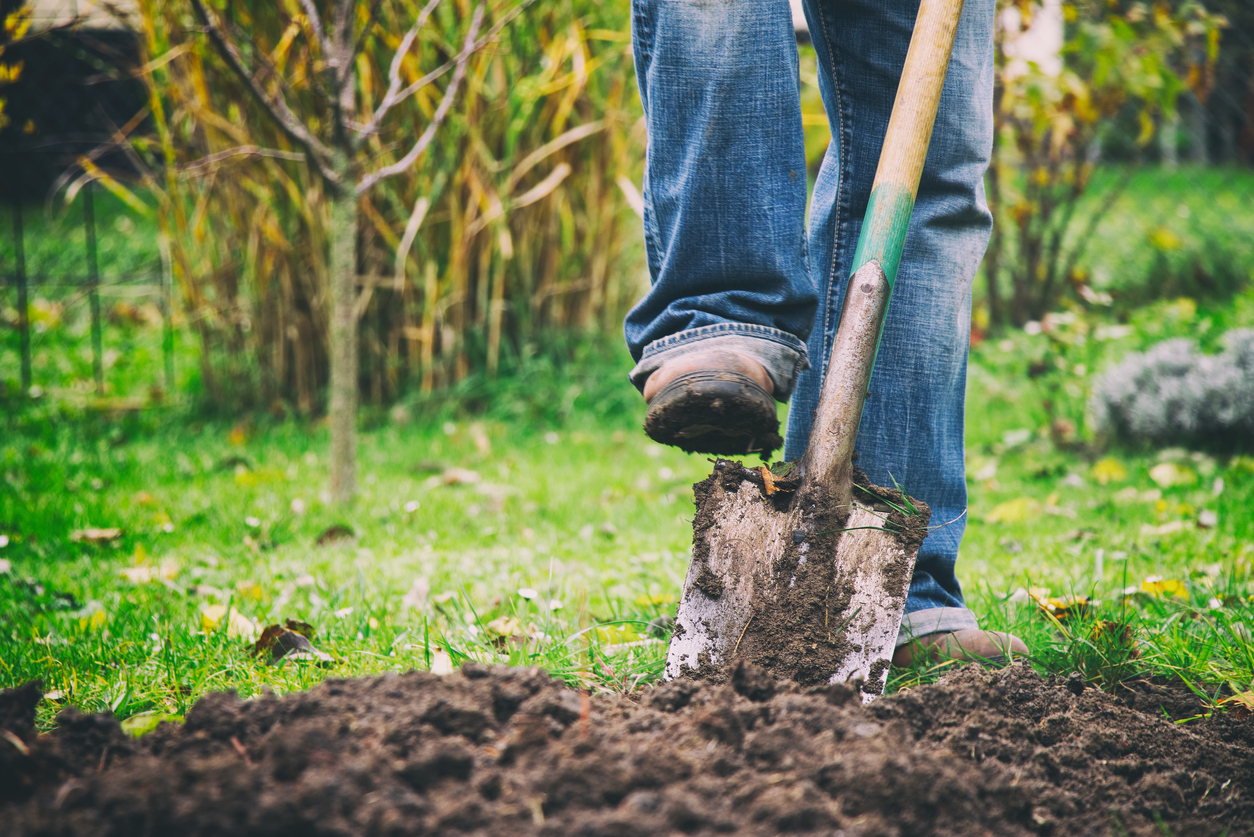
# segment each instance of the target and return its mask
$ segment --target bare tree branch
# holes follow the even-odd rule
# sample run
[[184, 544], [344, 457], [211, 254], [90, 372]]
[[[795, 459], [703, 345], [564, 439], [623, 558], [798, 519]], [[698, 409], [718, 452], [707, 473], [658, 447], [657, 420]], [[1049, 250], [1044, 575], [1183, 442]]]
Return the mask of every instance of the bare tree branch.
[[211, 167], [228, 159], [240, 157], [258, 157], [278, 159], [299, 162], [305, 160], [305, 154], [298, 152], [286, 151], [261, 147], [254, 145], [246, 145], [213, 153], [193, 162], [179, 167], [177, 172], [181, 175], [195, 174], [197, 170]]
[[341, 128], [347, 124], [348, 115], [352, 109], [354, 94], [352, 82], [354, 77], [352, 54], [354, 43], [353, 21], [356, 4], [355, 0], [334, 0], [330, 60], [329, 64], [333, 70], [335, 77], [336, 103], [339, 111], [338, 123]]
[[313, 135], [291, 110], [284, 98], [280, 94], [272, 100], [261, 87], [257, 79], [247, 67], [239, 51], [212, 19], [202, 0], [192, 0], [193, 8], [219, 54], [275, 123], [290, 139], [304, 149], [306, 158], [315, 166], [323, 178], [330, 183], [339, 185], [341, 177], [329, 167], [328, 160], [332, 156], [332, 151]]
[[478, 49], [475, 39], [484, 15], [484, 5], [478, 5], [475, 10], [461, 50], [457, 57], [453, 75], [431, 120], [412, 148], [403, 158], [364, 177], [357, 187], [357, 194], [362, 194], [381, 180], [406, 171], [426, 149], [446, 117], [466, 72], [470, 56]]
[[406, 32], [393, 58], [389, 72], [389, 86], [387, 92], [367, 124], [358, 129], [359, 136], [367, 136], [375, 132], [386, 115], [403, 97], [399, 95], [402, 83], [400, 75], [404, 60], [424, 25], [441, 0], [430, 0], [421, 11], [415, 24]]
[[[460, 55], [437, 67], [412, 83], [395, 95], [394, 101], [389, 108], [411, 96], [455, 67], [460, 59]], [[508, 12], [482, 37], [473, 46], [472, 52], [478, 51], [489, 43], [513, 20], [537, 0], [524, 0]], [[359, 128], [359, 137], [363, 138], [378, 130], [380, 123], [386, 112], [382, 113], [376, 111], [375, 117], [366, 125]]]
[[321, 19], [313, 0], [300, 0], [303, 9], [310, 26], [312, 29], [317, 41], [325, 53], [331, 48], [326, 38]]

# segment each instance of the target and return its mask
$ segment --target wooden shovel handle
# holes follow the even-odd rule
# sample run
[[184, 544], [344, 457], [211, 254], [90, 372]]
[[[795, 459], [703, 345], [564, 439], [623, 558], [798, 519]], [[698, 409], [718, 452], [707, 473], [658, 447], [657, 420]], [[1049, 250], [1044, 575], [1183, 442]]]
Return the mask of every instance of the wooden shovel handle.
[[894, 283], [937, 112], [964, 0], [922, 0], [917, 17], [881, 153], [851, 273], [855, 273], [870, 260], [879, 261], [891, 288]]
[[884, 183], [908, 184], [911, 196], [916, 194], [930, 140], [963, 5], [963, 0], [923, 0], [920, 7], [878, 165], [873, 189]]
[[803, 495], [813, 488], [834, 493], [838, 502], [848, 503], [851, 490], [852, 454], [877, 350], [879, 336], [899, 264], [964, 0], [922, 0], [899, 84], [858, 245], [838, 331], [835, 336], [810, 439], [802, 465]]

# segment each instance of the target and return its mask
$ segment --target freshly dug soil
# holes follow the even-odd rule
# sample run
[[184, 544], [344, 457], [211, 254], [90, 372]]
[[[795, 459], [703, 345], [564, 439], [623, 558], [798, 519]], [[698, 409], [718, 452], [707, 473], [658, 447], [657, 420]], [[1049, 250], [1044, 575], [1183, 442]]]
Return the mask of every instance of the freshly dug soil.
[[325, 683], [305, 693], [242, 702], [231, 694], [209, 694], [195, 705], [183, 726], [165, 725], [139, 740], [127, 738], [111, 718], [64, 712], [56, 732], [37, 736], [32, 722], [39, 693], [34, 685], [0, 693], [0, 829], [11, 835], [371, 835], [432, 834], [527, 835], [805, 834], [840, 835], [1159, 835], [1157, 817], [1177, 836], [1247, 834], [1254, 819], [1254, 721], [1230, 714], [1176, 725], [1164, 713], [1184, 718], [1198, 711], [1187, 695], [1143, 684], [1116, 697], [1069, 682], [1045, 681], [1023, 663], [997, 672], [965, 667], [939, 682], [862, 706], [852, 686], [803, 687], [773, 681], [755, 669], [740, 668], [726, 685], [672, 682], [628, 696], [584, 696], [539, 671], [471, 666], [445, 678], [421, 672]]

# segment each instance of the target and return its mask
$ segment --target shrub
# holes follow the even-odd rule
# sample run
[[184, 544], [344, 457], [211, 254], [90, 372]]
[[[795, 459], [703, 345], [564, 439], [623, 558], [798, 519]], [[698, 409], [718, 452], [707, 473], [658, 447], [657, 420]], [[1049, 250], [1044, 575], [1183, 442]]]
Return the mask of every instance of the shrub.
[[1133, 353], [1102, 375], [1095, 387], [1090, 406], [1096, 431], [1128, 442], [1234, 448], [1249, 445], [1254, 438], [1254, 329], [1236, 329], [1223, 336], [1223, 351], [1216, 355], [1201, 354], [1192, 340], [1185, 338], [1168, 339], [1141, 353]]

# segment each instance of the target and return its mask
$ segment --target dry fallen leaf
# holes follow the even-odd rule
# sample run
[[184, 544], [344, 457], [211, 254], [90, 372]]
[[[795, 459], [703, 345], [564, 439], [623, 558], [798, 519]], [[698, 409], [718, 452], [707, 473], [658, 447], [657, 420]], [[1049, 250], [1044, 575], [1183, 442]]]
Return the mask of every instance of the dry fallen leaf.
[[759, 466], [758, 470], [762, 477], [764, 492], [768, 497], [772, 495], [776, 492], [773, 475], [767, 466]]
[[1126, 653], [1131, 658], [1136, 658], [1139, 654], [1135, 646], [1133, 629], [1129, 624], [1108, 620], [1099, 620], [1094, 624], [1090, 634], [1090, 640], [1096, 644], [1107, 648], [1118, 649]]
[[447, 652], [437, 650], [432, 654], [430, 671], [434, 674], [444, 676], [452, 674], [455, 670], [452, 658]]
[[1189, 527], [1184, 520], [1175, 520], [1156, 526], [1149, 524], [1143, 524], [1140, 530], [1140, 534], [1144, 536], [1151, 536], [1164, 535], [1182, 531]]
[[1149, 474], [1150, 478], [1162, 488], [1191, 485], [1197, 481], [1197, 475], [1191, 468], [1172, 462], [1162, 462], [1150, 469]]
[[337, 544], [355, 537], [355, 532], [351, 527], [341, 524], [337, 524], [329, 527], [319, 534], [316, 540], [317, 546], [327, 546]]
[[315, 629], [307, 623], [287, 618], [283, 626], [276, 624], [268, 626], [253, 645], [250, 652], [254, 657], [269, 651], [268, 664], [276, 664], [281, 660], [312, 662], [322, 665], [331, 665], [334, 661], [331, 656], [313, 647], [310, 641]]
[[1041, 504], [1033, 498], [1025, 497], [1020, 497], [998, 504], [985, 515], [986, 522], [995, 523], [1009, 523], [1013, 524], [1024, 523], [1037, 516], [1041, 510]]
[[421, 576], [415, 579], [409, 590], [402, 598], [402, 604], [407, 608], [421, 611], [425, 608], [430, 592], [430, 585], [428, 580], [425, 576]]
[[234, 639], [244, 639], [250, 641], [254, 640], [258, 634], [258, 627], [255, 621], [233, 609], [228, 610], [224, 605], [212, 604], [202, 608], [201, 613], [202, 631], [211, 632], [218, 630], [225, 622], [227, 637]]
[[119, 573], [132, 583], [139, 584], [157, 581], [161, 579], [174, 579], [178, 573], [178, 565], [172, 562], [164, 562], [158, 566], [143, 564], [120, 569]]
[[433, 476], [424, 483], [424, 488], [429, 489], [440, 486], [450, 486], [474, 484], [481, 481], [481, 476], [475, 471], [458, 467], [450, 467], [438, 476]]
[[266, 598], [265, 590], [258, 583], [250, 581], [242, 581], [236, 584], [236, 593], [241, 599], [246, 600], [260, 601]]
[[1243, 720], [1254, 714], [1254, 691], [1247, 691], [1219, 699], [1218, 705], [1225, 708], [1233, 710], [1237, 718]]
[[122, 537], [124, 530], [114, 527], [112, 528], [89, 528], [73, 531], [70, 536], [72, 542], [81, 542], [96, 545], [102, 545], [110, 543]]
[[1093, 603], [1092, 598], [1073, 595], [1057, 597], [1051, 597], [1048, 590], [1033, 587], [1029, 592], [1030, 596], [1040, 609], [1055, 619], [1061, 621], [1086, 615]]

